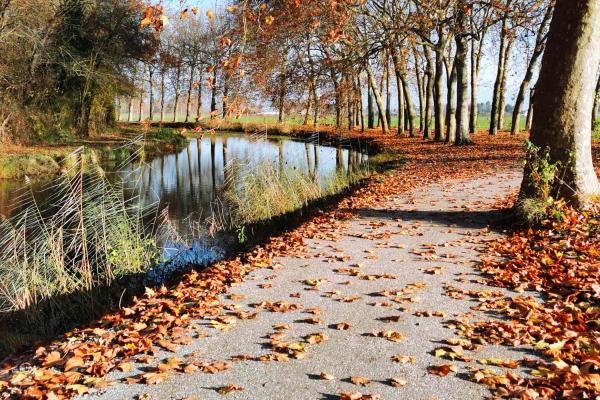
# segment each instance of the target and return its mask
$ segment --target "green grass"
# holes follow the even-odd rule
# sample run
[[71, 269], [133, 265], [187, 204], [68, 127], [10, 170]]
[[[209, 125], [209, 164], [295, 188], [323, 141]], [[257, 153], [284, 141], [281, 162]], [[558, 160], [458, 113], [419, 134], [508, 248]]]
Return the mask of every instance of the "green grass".
[[38, 153], [26, 153], [24, 154], [16, 154], [0, 155], [0, 179], [12, 179], [21, 180], [26, 177], [47, 176], [57, 175], [60, 168], [58, 163], [52, 156]]
[[[274, 125], [278, 124], [278, 115], [246, 115], [239, 118], [227, 118], [226, 121], [231, 122], [235, 122], [247, 124], [263, 124]], [[289, 115], [284, 118], [283, 124], [300, 125], [304, 122], [304, 115]], [[485, 130], [489, 129], [490, 117], [486, 115], [479, 115], [477, 122], [477, 130]], [[335, 125], [335, 116], [330, 115], [328, 116], [321, 116], [318, 121], [319, 125]], [[505, 117], [504, 129], [509, 130], [511, 125], [512, 115], [507, 113]], [[526, 119], [522, 116], [519, 121], [519, 130], [525, 130]], [[391, 127], [396, 128], [398, 124], [398, 116], [392, 116], [391, 121]], [[173, 122], [173, 113], [165, 115], [165, 122]], [[179, 115], [175, 122], [185, 122], [185, 115]], [[419, 124], [419, 118], [414, 118], [414, 125], [418, 130]], [[160, 115], [155, 115], [152, 121], [157, 122], [160, 120]], [[132, 122], [138, 122], [138, 115], [132, 116]], [[312, 117], [309, 117], [308, 124], [312, 126]], [[120, 121], [126, 121], [126, 116], [122, 116]], [[344, 126], [348, 123], [344, 117], [343, 122]], [[190, 122], [194, 122], [194, 118], [190, 118]], [[374, 122], [377, 123], [377, 117]], [[365, 123], [367, 122], [365, 117]]]

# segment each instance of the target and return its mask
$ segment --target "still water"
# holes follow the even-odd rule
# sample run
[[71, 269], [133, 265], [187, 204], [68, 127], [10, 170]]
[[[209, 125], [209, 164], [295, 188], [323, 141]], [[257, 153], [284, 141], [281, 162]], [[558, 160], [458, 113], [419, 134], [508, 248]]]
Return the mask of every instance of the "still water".
[[[348, 174], [367, 161], [366, 149], [353, 149], [348, 145], [333, 147], [320, 144], [317, 140], [299, 141], [282, 138], [255, 137], [237, 134], [220, 134], [189, 140], [187, 147], [175, 153], [158, 157], [142, 165], [133, 162], [118, 169], [105, 168], [111, 178], [122, 181], [129, 197], [134, 197], [144, 205], [158, 204], [179, 237], [184, 239], [189, 252], [180, 252], [181, 248], [173, 242], [163, 243], [167, 252], [172, 249], [170, 256], [177, 253], [182, 262], [201, 264], [217, 259], [226, 251], [227, 235], [222, 234], [215, 236], [208, 235], [203, 222], [210, 216], [220, 191], [229, 180], [233, 165], [245, 173], [269, 162], [275, 170], [293, 169], [306, 174], [321, 183], [340, 173]], [[0, 217], [10, 217], [20, 210], [15, 200], [28, 190], [23, 183], [0, 180]], [[48, 185], [40, 184], [33, 187], [39, 204], [44, 204], [44, 198], [49, 192], [39, 189]]]

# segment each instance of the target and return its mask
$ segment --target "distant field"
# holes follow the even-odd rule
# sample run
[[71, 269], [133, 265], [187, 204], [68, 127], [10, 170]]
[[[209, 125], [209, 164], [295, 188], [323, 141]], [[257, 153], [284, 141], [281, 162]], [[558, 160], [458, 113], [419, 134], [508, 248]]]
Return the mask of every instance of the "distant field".
[[[278, 123], [278, 115], [252, 115], [244, 116], [238, 119], [230, 119], [237, 122], [261, 124], [261, 123], [270, 124], [274, 124]], [[293, 115], [284, 117], [284, 123], [298, 125], [303, 123], [305, 117], [298, 115]], [[477, 128], [483, 130], [489, 128], [490, 116], [483, 115], [478, 117]], [[335, 116], [326, 116], [319, 119], [319, 125], [333, 125], [335, 122]], [[506, 114], [504, 129], [510, 129], [512, 115]], [[164, 121], [169, 122], [173, 121], [173, 113], [165, 113]], [[520, 130], [525, 130], [525, 117], [521, 117], [519, 125]], [[391, 127], [397, 127], [398, 121], [397, 116], [393, 116], [391, 122]], [[185, 122], [185, 115], [178, 115], [175, 122]], [[137, 122], [139, 119], [139, 114], [134, 114], [131, 119], [132, 122]], [[160, 119], [160, 113], [154, 115], [153, 121], [158, 122]], [[120, 120], [124, 122], [127, 121], [127, 114], [122, 114]], [[420, 119], [416, 118], [414, 124], [418, 128]], [[194, 117], [190, 117], [190, 121], [194, 122]], [[309, 118], [309, 124], [312, 124], [312, 118]], [[142, 118], [147, 119], [146, 114]], [[344, 118], [344, 124], [347, 122]]]

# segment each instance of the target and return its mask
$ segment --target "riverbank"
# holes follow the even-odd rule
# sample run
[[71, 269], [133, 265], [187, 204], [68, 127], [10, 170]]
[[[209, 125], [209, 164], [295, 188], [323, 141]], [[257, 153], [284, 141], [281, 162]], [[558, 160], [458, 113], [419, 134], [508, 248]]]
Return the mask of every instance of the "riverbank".
[[[129, 125], [112, 132], [93, 136], [84, 140], [66, 140], [62, 142], [24, 146], [14, 145], [0, 145], [0, 179], [22, 180], [26, 177], [33, 180], [50, 178], [59, 174], [61, 170], [69, 165], [69, 156], [79, 148], [84, 146], [84, 157], [95, 162], [119, 162], [127, 159], [132, 156], [132, 147], [139, 147], [143, 142], [143, 154], [150, 158], [175, 151], [185, 145], [186, 141], [185, 137], [172, 130], [149, 129], [141, 125]], [[132, 146], [126, 146], [139, 138], [143, 138], [143, 141]]]

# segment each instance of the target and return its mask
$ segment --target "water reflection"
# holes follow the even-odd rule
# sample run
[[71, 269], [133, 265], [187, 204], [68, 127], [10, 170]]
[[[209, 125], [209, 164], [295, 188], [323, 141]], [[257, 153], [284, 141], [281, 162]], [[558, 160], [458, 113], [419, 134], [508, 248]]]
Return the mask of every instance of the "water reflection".
[[144, 206], [159, 201], [161, 208], [168, 208], [169, 219], [181, 234], [189, 233], [192, 221], [200, 221], [210, 216], [212, 204], [223, 185], [230, 180], [231, 166], [233, 162], [248, 170], [256, 167], [261, 163], [270, 163], [282, 173], [285, 168], [292, 168], [307, 174], [322, 184], [339, 171], [349, 174], [357, 170], [358, 166], [366, 161], [366, 156], [360, 152], [346, 148], [321, 146], [317, 144], [283, 139], [269, 139], [256, 142], [245, 136], [213, 136], [197, 139], [192, 139], [186, 148], [175, 154], [167, 155], [154, 159], [141, 169], [132, 164], [126, 167], [122, 174], [122, 178], [129, 189], [141, 188], [140, 200]]
[[[169, 234], [160, 237], [166, 261], [155, 266], [148, 274], [149, 282], [159, 282], [171, 273], [195, 266], [206, 265], [223, 257], [233, 237], [225, 232], [212, 236], [207, 234], [206, 221], [210, 216], [220, 192], [225, 185], [243, 178], [243, 174], [266, 164], [271, 166], [275, 174], [281, 175], [290, 168], [305, 174], [318, 183], [325, 184], [338, 174], [353, 174], [367, 159], [366, 154], [346, 146], [333, 147], [323, 146], [315, 142], [305, 142], [274, 138], [258, 140], [247, 135], [213, 135], [198, 139], [191, 139], [186, 147], [178, 152], [156, 158], [145, 164], [132, 163], [119, 170], [107, 173], [107, 178], [124, 183], [126, 199], [140, 203], [141, 208], [158, 204], [158, 212], [165, 211], [161, 218], [151, 217], [152, 221], [167, 221], [160, 230]], [[15, 216], [20, 211], [28, 212], [34, 210], [50, 216], [53, 212], [53, 186], [49, 181], [29, 188], [22, 183], [0, 180], [0, 218]], [[30, 201], [22, 203], [24, 197], [30, 198], [31, 193], [35, 193], [36, 205], [32, 208], [26, 206]], [[221, 210], [227, 210], [227, 204], [221, 204]]]

